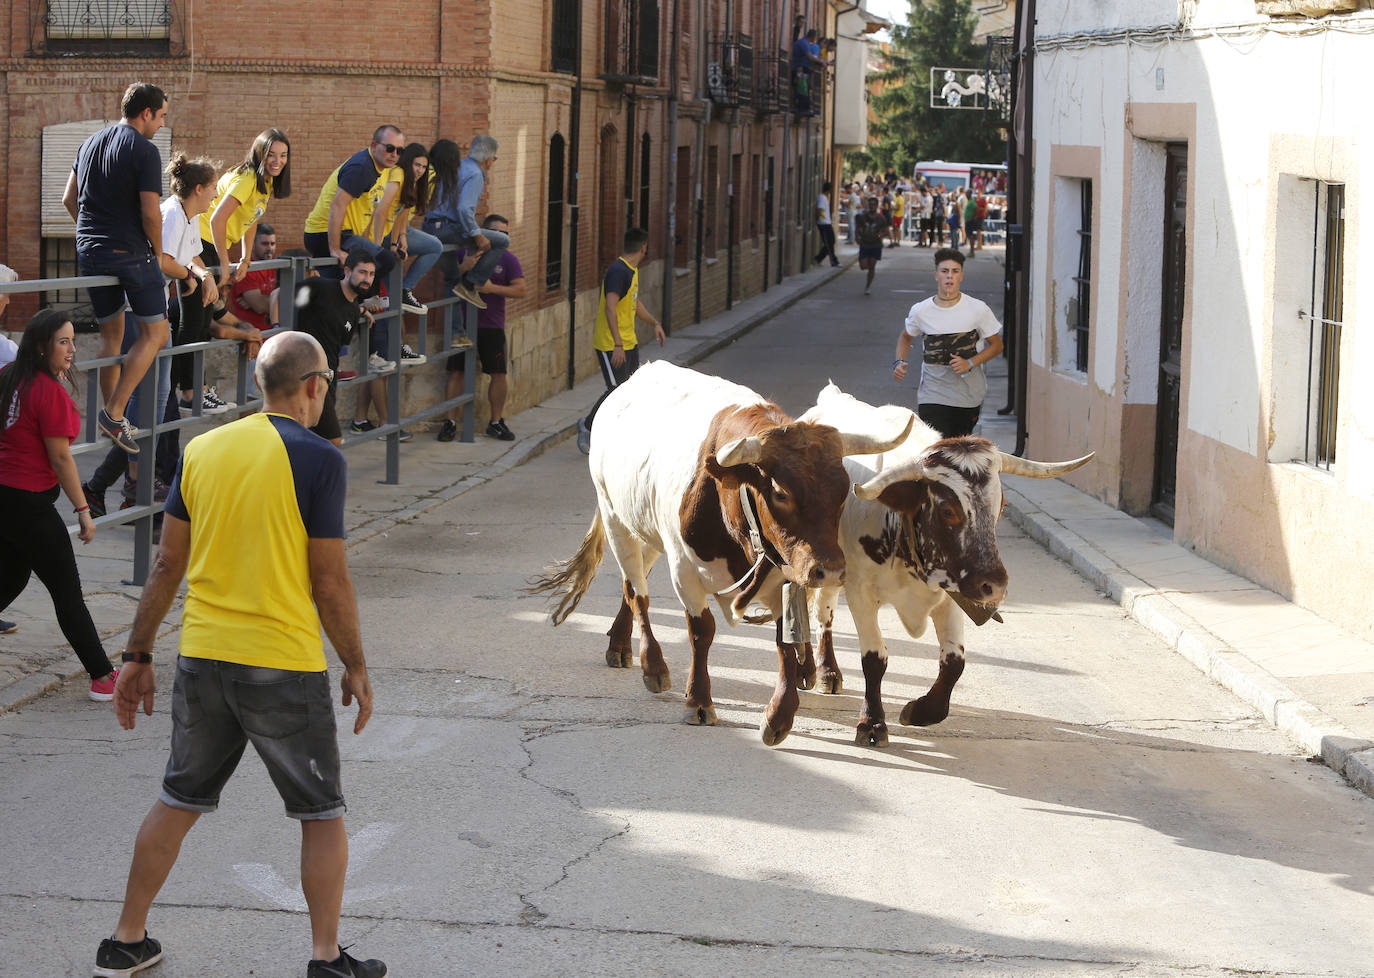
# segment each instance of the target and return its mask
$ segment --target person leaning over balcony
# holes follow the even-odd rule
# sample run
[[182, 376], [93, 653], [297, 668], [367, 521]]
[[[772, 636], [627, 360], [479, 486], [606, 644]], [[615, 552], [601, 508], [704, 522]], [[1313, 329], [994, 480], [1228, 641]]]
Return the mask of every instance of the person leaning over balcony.
[[96, 701], [111, 701], [118, 672], [112, 668], [84, 600], [68, 529], [55, 506], [60, 488], [72, 504], [79, 521], [78, 537], [85, 545], [93, 539], [96, 528], [80, 487], [80, 478], [69, 445], [81, 431], [79, 413], [61, 382], [65, 377], [75, 392], [71, 373], [76, 351], [73, 326], [62, 311], [45, 308], [32, 318], [22, 336], [15, 361], [0, 370], [0, 509], [5, 515], [0, 521], [0, 609], [5, 610], [26, 587], [31, 575], [36, 574], [49, 592], [61, 630], [90, 676], [89, 698]]
[[376, 277], [364, 298], [375, 296], [398, 260], [393, 249], [384, 247], [368, 238], [373, 224], [372, 218], [385, 190], [390, 168], [395, 166], [404, 145], [404, 136], [397, 126], [385, 124], [376, 129], [368, 147], [358, 151], [337, 167], [326, 180], [305, 225], [304, 244], [314, 258], [337, 258], [340, 266], [323, 268], [322, 276], [341, 280], [344, 276], [343, 265], [352, 249], [362, 248], [372, 255], [376, 264]]
[[[381, 242], [384, 247], [393, 247], [401, 260], [409, 256], [414, 258], [403, 279], [402, 308], [417, 315], [427, 311], [425, 304], [416, 298], [413, 291], [439, 259], [443, 244], [438, 238], [420, 229], [408, 227], [415, 212], [422, 214], [428, 210], [431, 193], [431, 174], [429, 152], [421, 143], [410, 143], [403, 149], [396, 166], [389, 171], [389, 179], [374, 218], [372, 239]], [[403, 349], [402, 359], [415, 363], [423, 363], [424, 359], [415, 355], [407, 358]]]
[[[487, 282], [510, 242], [505, 233], [479, 227], [475, 213], [485, 187], [487, 177], [497, 159], [498, 143], [491, 135], [479, 134], [473, 138], [466, 157], [451, 177], [437, 161], [435, 150], [431, 151], [430, 160], [436, 164], [437, 184], [433, 202], [427, 215], [424, 228], [443, 242], [461, 244], [470, 254], [475, 253], [480, 257], [468, 272], [457, 272], [453, 293], [481, 310], [486, 304], [477, 291]], [[455, 262], [445, 270], [451, 272], [456, 270]]]
[[136, 429], [125, 417], [126, 403], [169, 336], [165, 289], [157, 258], [161, 243], [160, 199], [162, 184], [161, 155], [151, 139], [167, 121], [167, 98], [162, 90], [153, 84], [131, 83], [122, 99], [123, 120], [96, 133], [81, 143], [62, 201], [76, 223], [77, 266], [81, 275], [115, 276], [120, 284], [88, 288], [101, 336], [100, 357], [117, 356], [124, 336], [126, 300], [141, 333], [122, 364], [99, 369], [99, 381], [105, 403], [97, 418], [99, 429], [129, 454], [137, 454]]

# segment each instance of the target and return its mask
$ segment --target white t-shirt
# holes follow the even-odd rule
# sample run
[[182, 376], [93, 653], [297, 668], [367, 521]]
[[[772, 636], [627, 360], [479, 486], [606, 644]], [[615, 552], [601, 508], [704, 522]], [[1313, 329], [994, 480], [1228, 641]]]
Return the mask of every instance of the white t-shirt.
[[175, 196], [171, 196], [160, 204], [162, 219], [162, 251], [171, 256], [179, 264], [185, 266], [190, 265], [193, 259], [201, 254], [202, 246], [199, 222], [188, 220], [181, 200]]
[[818, 216], [816, 221], [820, 225], [829, 225], [832, 223], [831, 219], [830, 202], [829, 198], [826, 194], [822, 193], [818, 195], [816, 207]]
[[17, 344], [6, 335], [0, 334], [0, 369], [13, 362], [17, 356], [18, 348]]
[[[942, 307], [936, 304], [936, 297], [932, 296], [912, 306], [905, 321], [905, 330], [911, 337], [959, 334], [977, 331], [977, 350], [983, 349], [987, 339], [1001, 331], [1001, 325], [987, 304], [972, 296], [962, 295], [954, 306]], [[919, 403], [947, 405], [957, 407], [979, 407], [985, 398], [987, 386], [985, 370], [981, 364], [961, 376], [947, 364], [923, 363], [918, 396]]]

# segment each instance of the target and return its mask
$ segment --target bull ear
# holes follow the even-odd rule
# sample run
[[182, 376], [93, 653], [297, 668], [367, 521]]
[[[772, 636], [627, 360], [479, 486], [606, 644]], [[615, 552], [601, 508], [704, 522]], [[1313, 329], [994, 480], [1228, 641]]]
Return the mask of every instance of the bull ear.
[[1080, 468], [1095, 457], [1095, 451], [1085, 456], [1071, 461], [1051, 463], [1028, 460], [999, 451], [1000, 461], [1000, 472], [1032, 478], [1056, 478]]
[[762, 447], [761, 438], [754, 436], [747, 436], [735, 440], [720, 448], [715, 454], [718, 464], [723, 467], [731, 467], [736, 465], [758, 463], [762, 458]]

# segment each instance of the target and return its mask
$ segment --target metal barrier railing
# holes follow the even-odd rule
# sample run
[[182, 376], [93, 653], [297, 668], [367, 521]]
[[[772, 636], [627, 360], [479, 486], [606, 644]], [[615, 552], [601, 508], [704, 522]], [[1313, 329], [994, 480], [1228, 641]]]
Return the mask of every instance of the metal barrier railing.
[[[124, 583], [142, 587], [150, 570], [153, 547], [154, 518], [162, 506], [154, 503], [153, 447], [159, 435], [257, 412], [263, 403], [261, 397], [250, 398], [251, 361], [239, 347], [234, 380], [235, 406], [225, 415], [205, 416], [201, 399], [207, 351], [240, 346], [237, 339], [212, 339], [162, 349], [137, 386], [137, 407], [132, 422], [137, 428], [142, 466], [132, 506], [109, 513], [95, 521], [96, 527], [134, 526], [133, 575]], [[399, 327], [388, 331], [386, 358], [396, 366], [386, 373], [369, 373], [370, 327], [365, 323], [350, 341], [350, 360], [356, 352], [357, 376], [336, 382], [339, 389], [394, 375], [398, 382], [387, 385], [387, 423], [368, 432], [344, 435], [341, 446], [344, 450], [383, 437], [386, 442], [386, 473], [382, 484], [396, 485], [400, 478], [400, 437], [402, 428], [476, 402], [476, 346], [453, 347], [455, 336], [475, 341], [476, 309], [452, 295], [427, 303], [427, 311], [419, 314], [415, 351], [438, 363], [469, 351], [464, 366], [464, 393], [402, 417], [402, 376], [410, 370], [401, 361], [403, 262], [387, 276], [387, 307], [373, 319], [392, 321]], [[164, 405], [156, 403], [158, 366], [163, 359], [186, 354], [193, 356], [193, 415], [168, 422], [162, 420]], [[73, 456], [109, 450], [112, 443], [98, 432], [95, 419], [101, 406], [97, 373], [101, 367], [124, 363], [125, 354], [78, 361], [73, 367], [84, 375], [85, 419], [81, 439], [71, 446]], [[296, 307], [290, 298], [310, 270], [339, 265], [337, 258], [278, 258], [252, 264], [257, 269], [278, 271], [280, 329], [296, 329]], [[81, 276], [0, 283], [0, 294], [27, 294], [121, 284], [113, 276]], [[475, 410], [464, 410], [461, 441], [474, 442]], [[440, 321], [437, 350], [429, 352], [429, 319], [437, 313]], [[443, 245], [447, 253], [456, 249], [452, 244]], [[129, 321], [125, 330], [139, 328]], [[69, 525], [74, 536], [79, 527]], [[278, 330], [266, 330], [264, 338]]]

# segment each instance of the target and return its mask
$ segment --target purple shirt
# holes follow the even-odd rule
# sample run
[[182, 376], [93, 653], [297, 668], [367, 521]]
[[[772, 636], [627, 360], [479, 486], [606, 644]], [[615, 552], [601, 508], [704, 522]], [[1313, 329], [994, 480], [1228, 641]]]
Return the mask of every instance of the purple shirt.
[[[478, 328], [491, 329], [505, 329], [505, 318], [506, 296], [483, 292], [482, 296], [487, 308], [478, 310], [477, 324]], [[502, 286], [509, 286], [513, 280], [524, 277], [523, 269], [517, 257], [508, 250], [500, 258], [489, 279], [491, 283]], [[459, 248], [456, 253], [457, 260], [461, 263], [467, 255], [465, 249]]]

